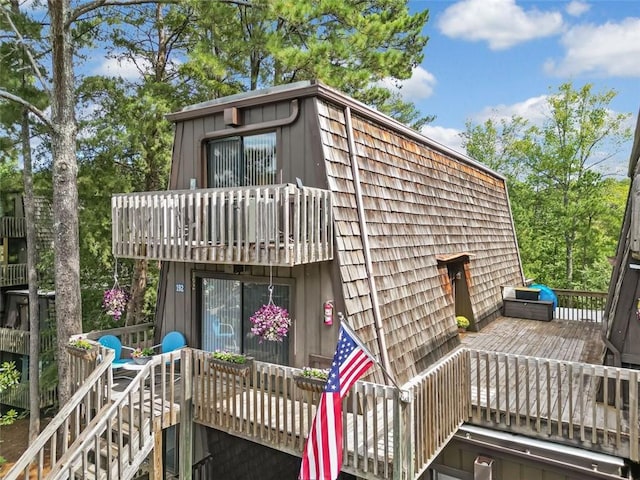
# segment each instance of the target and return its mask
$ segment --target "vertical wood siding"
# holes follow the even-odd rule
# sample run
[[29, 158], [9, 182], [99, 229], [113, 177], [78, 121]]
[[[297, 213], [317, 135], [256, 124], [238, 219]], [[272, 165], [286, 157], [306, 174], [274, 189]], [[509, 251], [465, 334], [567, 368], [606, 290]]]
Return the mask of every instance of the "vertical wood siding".
[[[330, 299], [341, 305], [341, 289], [332, 282], [335, 277], [333, 262], [322, 262], [292, 267], [273, 267], [274, 278], [294, 279], [292, 318], [290, 364], [299, 367], [310, 364], [309, 354], [330, 357], [333, 353], [338, 333], [337, 318], [333, 326], [324, 326], [322, 316], [322, 303]], [[209, 272], [213, 274], [230, 274], [235, 271], [232, 266], [169, 262], [163, 262], [160, 282], [156, 339], [161, 338], [167, 331], [176, 330], [183, 332], [190, 346], [200, 346], [200, 337], [194, 272]], [[328, 188], [326, 176], [314, 99], [299, 101], [300, 115], [295, 123], [277, 129], [278, 182], [294, 183], [298, 177], [306, 187]], [[195, 178], [198, 188], [206, 188], [200, 141], [205, 133], [225, 129], [223, 112], [182, 122], [176, 124], [171, 178], [169, 189], [173, 190], [189, 188], [190, 178]], [[261, 132], [259, 123], [287, 117], [290, 113], [290, 101], [248, 108], [243, 110], [244, 124], [256, 124], [256, 132]], [[269, 279], [269, 268], [261, 266], [245, 266], [238, 279], [245, 277], [258, 277]], [[177, 283], [185, 284], [184, 292], [176, 292]]]

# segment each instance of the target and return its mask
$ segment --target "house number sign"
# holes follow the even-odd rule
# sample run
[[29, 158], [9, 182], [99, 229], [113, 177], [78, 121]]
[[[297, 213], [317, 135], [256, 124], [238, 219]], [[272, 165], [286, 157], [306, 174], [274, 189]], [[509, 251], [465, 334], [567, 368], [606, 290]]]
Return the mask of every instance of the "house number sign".
[[184, 283], [178, 282], [180, 283], [176, 283], [176, 292], [180, 293], [184, 293], [185, 291], [185, 287]]

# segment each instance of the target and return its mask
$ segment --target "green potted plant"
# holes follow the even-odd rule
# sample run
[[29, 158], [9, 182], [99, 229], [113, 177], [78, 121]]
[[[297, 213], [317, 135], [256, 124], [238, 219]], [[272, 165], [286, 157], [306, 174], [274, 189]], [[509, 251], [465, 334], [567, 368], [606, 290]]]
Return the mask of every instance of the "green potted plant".
[[154, 353], [153, 348], [147, 347], [143, 348], [137, 348], [130, 354], [133, 359], [134, 363], [141, 365], [145, 364], [150, 361]]
[[304, 368], [294, 375], [294, 380], [299, 389], [315, 392], [321, 392], [324, 390], [329, 374], [329, 369], [321, 369], [309, 367], [302, 367]]
[[90, 341], [82, 336], [75, 336], [70, 338], [66, 346], [66, 348], [70, 355], [82, 358], [88, 360], [94, 360], [97, 356], [97, 351], [96, 344]]
[[461, 333], [466, 332], [466, 331], [470, 324], [469, 320], [466, 317], [462, 316], [457, 316], [456, 318], [456, 322], [458, 327], [458, 331]]
[[211, 369], [225, 373], [240, 376], [247, 376], [251, 370], [253, 363], [253, 358], [240, 353], [216, 350], [210, 354], [209, 361]]

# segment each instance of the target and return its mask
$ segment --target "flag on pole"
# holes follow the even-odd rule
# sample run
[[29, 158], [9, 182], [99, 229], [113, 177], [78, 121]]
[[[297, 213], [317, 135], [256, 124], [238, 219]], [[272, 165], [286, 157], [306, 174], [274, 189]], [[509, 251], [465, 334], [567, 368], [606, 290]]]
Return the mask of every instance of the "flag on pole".
[[299, 480], [335, 480], [340, 472], [342, 461], [342, 400], [347, 394], [352, 385], [360, 378], [373, 363], [373, 359], [366, 350], [357, 340], [354, 334], [342, 324], [340, 330], [338, 342], [327, 382], [323, 392], [308, 436], [303, 454]]

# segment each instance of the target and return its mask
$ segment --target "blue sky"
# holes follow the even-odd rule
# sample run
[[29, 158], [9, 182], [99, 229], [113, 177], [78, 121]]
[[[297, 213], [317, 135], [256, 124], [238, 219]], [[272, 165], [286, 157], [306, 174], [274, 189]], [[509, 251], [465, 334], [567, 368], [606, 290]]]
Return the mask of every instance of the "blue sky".
[[[612, 111], [633, 114], [628, 126], [634, 126], [640, 106], [640, 0], [560, 1], [472, 0], [449, 1], [411, 0], [409, 4], [412, 11], [430, 10], [430, 18], [424, 30], [430, 38], [424, 52], [424, 60], [410, 80], [404, 82], [401, 89], [403, 95], [414, 102], [423, 113], [436, 115], [437, 119], [423, 130], [426, 135], [455, 149], [461, 149], [459, 135], [468, 120], [478, 123], [490, 117], [496, 118], [520, 115], [534, 122], [541, 122], [546, 95], [569, 80], [577, 87], [592, 82], [596, 91], [614, 89], [619, 93], [610, 105]], [[608, 174], [625, 175], [631, 148], [631, 142], [602, 168]]]
[[[400, 91], [405, 98], [414, 102], [422, 113], [437, 116], [436, 120], [422, 130], [428, 137], [462, 152], [460, 133], [464, 130], [466, 120], [479, 124], [488, 118], [510, 118], [516, 114], [538, 124], [543, 120], [546, 96], [564, 82], [571, 81], [577, 89], [586, 83], [593, 83], [595, 92], [613, 89], [619, 93], [610, 105], [614, 112], [632, 114], [627, 125], [633, 129], [640, 107], [640, 0], [408, 0], [412, 12], [429, 10], [430, 17], [423, 32], [429, 36], [422, 64], [414, 70], [411, 78], [403, 82]], [[96, 56], [86, 67], [99, 74], [116, 74], [126, 77], [139, 74], [136, 65]], [[608, 161], [599, 166], [606, 174], [625, 176], [631, 148], [630, 141]], [[608, 156], [615, 152], [601, 153]]]

